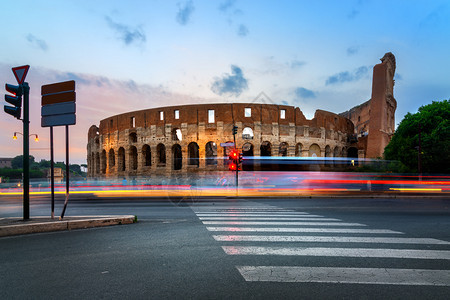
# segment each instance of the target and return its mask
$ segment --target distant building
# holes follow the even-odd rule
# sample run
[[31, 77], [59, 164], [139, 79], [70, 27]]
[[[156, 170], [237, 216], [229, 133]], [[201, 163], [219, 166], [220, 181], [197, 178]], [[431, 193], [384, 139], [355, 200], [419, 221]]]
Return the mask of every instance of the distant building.
[[372, 99], [341, 114], [317, 110], [312, 120], [307, 120], [299, 107], [270, 104], [240, 103], [185, 105], [149, 109], [124, 113], [101, 120], [99, 127], [92, 125], [88, 132], [87, 157], [89, 177], [113, 177], [161, 175], [196, 172], [204, 172], [229, 169], [226, 162], [219, 158], [228, 156], [228, 148], [221, 146], [233, 141], [232, 127], [237, 125], [236, 146], [246, 156], [337, 157], [366, 158], [375, 158], [381, 156], [394, 131], [396, 102], [393, 96], [395, 65], [395, 56], [391, 53], [386, 53], [379, 64], [374, 67], [372, 90]]
[[6, 168], [4, 167], [11, 168], [12, 168], [12, 162], [13, 158], [0, 158], [0, 168]]
[[[54, 182], [59, 183], [64, 181], [64, 176], [63, 169], [59, 167], [54, 167]], [[47, 178], [50, 180], [51, 176], [51, 170], [49, 167], [46, 171]]]

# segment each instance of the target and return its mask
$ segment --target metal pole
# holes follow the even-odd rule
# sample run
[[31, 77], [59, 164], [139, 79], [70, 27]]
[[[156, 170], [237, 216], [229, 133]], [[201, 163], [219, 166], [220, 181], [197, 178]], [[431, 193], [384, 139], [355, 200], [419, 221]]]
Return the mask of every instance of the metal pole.
[[[236, 165], [236, 172], [235, 176], [236, 188], [236, 192], [238, 192], [238, 173], [239, 165], [237, 160]], [[234, 131], [234, 126], [235, 126], [233, 123], [233, 133], [234, 145], [235, 151], [237, 150], [236, 139]]]
[[63, 219], [67, 205], [69, 197], [69, 129], [68, 125], [65, 125], [66, 129], [66, 194], [65, 201], [62, 213], [60, 219]]
[[419, 122], [419, 138], [418, 155], [418, 167], [419, 179], [421, 182], [422, 178], [422, 170], [421, 153], [421, 125]]
[[23, 121], [23, 177], [24, 175], [23, 182], [23, 219], [28, 221], [30, 217], [29, 198], [29, 88], [30, 90], [28, 83], [24, 82], [22, 85], [23, 87], [24, 93], [23, 114], [24, 112]]
[[54, 206], [55, 202], [54, 193], [54, 155], [53, 136], [53, 126], [51, 126], [50, 129], [50, 141], [51, 169], [51, 218], [54, 219]]

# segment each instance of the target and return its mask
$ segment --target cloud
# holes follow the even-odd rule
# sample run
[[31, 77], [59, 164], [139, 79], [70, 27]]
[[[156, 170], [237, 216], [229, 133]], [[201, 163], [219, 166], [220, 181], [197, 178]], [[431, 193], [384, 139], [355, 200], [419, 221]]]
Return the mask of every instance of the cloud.
[[306, 64], [306, 62], [295, 60], [294, 60], [290, 62], [290, 68], [292, 69], [296, 69], [300, 68]]
[[216, 78], [212, 85], [211, 90], [215, 93], [219, 95], [229, 94], [236, 97], [240, 95], [244, 90], [248, 89], [248, 83], [246, 78], [244, 78], [242, 70], [238, 67], [234, 65], [231, 65], [232, 74], [226, 74], [221, 77], [223, 78]]
[[219, 10], [223, 12], [226, 12], [233, 7], [235, 2], [237, 1], [235, 0], [227, 0], [219, 4]]
[[243, 24], [241, 24], [238, 29], [238, 35], [242, 37], [244, 37], [248, 35], [249, 31], [247, 27]]
[[134, 29], [130, 28], [126, 25], [118, 23], [113, 21], [110, 17], [106, 16], [105, 19], [107, 22], [110, 28], [114, 30], [119, 39], [119, 40], [123, 41], [125, 45], [137, 44], [141, 44], [145, 42], [146, 40], [146, 36], [144, 32], [143, 32], [141, 28], [136, 28]]
[[294, 92], [297, 98], [301, 98], [305, 99], [310, 98], [316, 98], [316, 93], [311, 90], [301, 87], [297, 87]]
[[332, 76], [328, 77], [325, 84], [328, 85], [333, 84], [337, 84], [341, 83], [348, 82], [356, 81], [362, 78], [368, 73], [369, 69], [369, 68], [365, 66], [362, 66], [352, 72], [347, 71], [341, 72]]
[[359, 10], [355, 9], [353, 9], [348, 15], [347, 17], [350, 19], [355, 19], [360, 12]]
[[194, 10], [194, 6], [192, 1], [188, 1], [183, 4], [179, 3], [178, 4], [179, 9], [177, 14], [176, 19], [179, 24], [184, 26], [185, 25], [188, 23], [191, 16]]
[[349, 56], [357, 54], [359, 51], [359, 47], [357, 46], [351, 46], [353, 47], [349, 47], [347, 50], [347, 55], [349, 55]]
[[43, 40], [38, 38], [31, 34], [28, 34], [26, 38], [29, 43], [33, 46], [38, 48], [44, 51], [46, 51], [48, 50], [48, 46], [46, 42]]

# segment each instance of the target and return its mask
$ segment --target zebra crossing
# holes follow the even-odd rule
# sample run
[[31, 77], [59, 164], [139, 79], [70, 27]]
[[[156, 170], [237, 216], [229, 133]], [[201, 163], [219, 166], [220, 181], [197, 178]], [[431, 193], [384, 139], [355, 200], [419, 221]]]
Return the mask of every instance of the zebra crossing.
[[[268, 256], [365, 258], [387, 258], [417, 260], [441, 260], [448, 264], [450, 260], [450, 242], [431, 238], [416, 238], [406, 237], [404, 233], [387, 229], [373, 229], [362, 223], [346, 222], [340, 219], [326, 217], [272, 206], [249, 202], [245, 204], [234, 204], [218, 206], [190, 206], [214, 239], [227, 255], [244, 257], [250, 255], [263, 257]], [[367, 268], [320, 266], [315, 267], [296, 265], [288, 266], [252, 265], [237, 265], [236, 268], [246, 281], [275, 282], [373, 284], [430, 286], [450, 286], [450, 270], [392, 268], [390, 265], [379, 268]], [[320, 247], [307, 245], [306, 243], [318, 243]], [[418, 245], [420, 249], [413, 249]]]

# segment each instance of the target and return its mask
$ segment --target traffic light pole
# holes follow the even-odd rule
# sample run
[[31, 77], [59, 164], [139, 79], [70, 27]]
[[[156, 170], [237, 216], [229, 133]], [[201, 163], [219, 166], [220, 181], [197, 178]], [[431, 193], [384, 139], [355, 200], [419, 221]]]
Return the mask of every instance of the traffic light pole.
[[23, 182], [23, 219], [28, 221], [30, 217], [29, 198], [29, 152], [29, 92], [30, 88], [27, 82], [22, 83], [23, 89], [23, 96], [24, 94], [23, 103], [23, 176], [24, 174]]
[[[238, 172], [239, 166], [237, 162], [236, 167], [236, 173], [235, 177], [236, 187], [236, 192], [238, 192]], [[236, 136], [235, 138], [236, 134], [234, 129], [234, 125], [233, 128], [233, 133], [234, 145], [235, 149], [237, 149], [236, 144]]]

